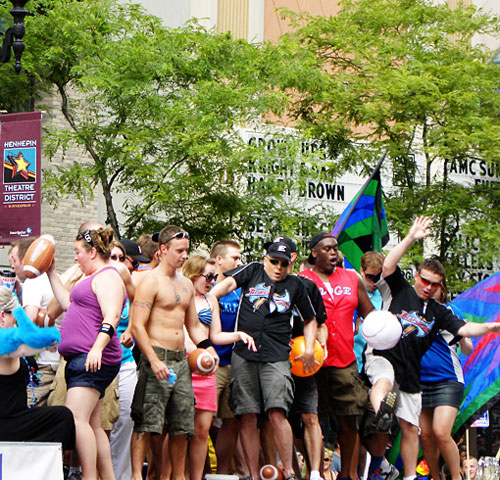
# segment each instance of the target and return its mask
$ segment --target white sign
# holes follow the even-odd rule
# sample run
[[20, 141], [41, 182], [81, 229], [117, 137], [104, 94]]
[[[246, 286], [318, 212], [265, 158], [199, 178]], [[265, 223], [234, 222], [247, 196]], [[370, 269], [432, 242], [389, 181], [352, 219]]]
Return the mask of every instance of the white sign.
[[487, 410], [483, 415], [476, 420], [471, 426], [477, 428], [488, 428], [489, 426], [489, 414]]
[[0, 480], [63, 480], [62, 447], [60, 443], [24, 442], [0, 442]]

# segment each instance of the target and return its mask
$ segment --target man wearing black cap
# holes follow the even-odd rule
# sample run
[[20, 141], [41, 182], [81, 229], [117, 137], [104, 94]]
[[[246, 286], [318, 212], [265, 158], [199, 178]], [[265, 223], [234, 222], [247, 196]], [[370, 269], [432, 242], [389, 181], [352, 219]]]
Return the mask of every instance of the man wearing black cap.
[[125, 263], [128, 268], [132, 267], [132, 270], [136, 270], [140, 263], [148, 263], [152, 260], [142, 254], [141, 249], [138, 243], [134, 241], [124, 238], [119, 241], [123, 246], [125, 250]]
[[264, 263], [254, 262], [236, 268], [225, 273], [226, 279], [215, 286], [212, 292], [219, 298], [241, 286], [242, 292], [237, 321], [238, 329], [252, 335], [257, 346], [257, 352], [250, 352], [238, 342], [235, 346], [232, 357], [232, 373], [233, 379], [231, 403], [236, 415], [242, 418], [241, 438], [243, 447], [248, 456], [250, 470], [253, 480], [259, 480], [259, 458], [260, 446], [257, 419], [260, 414], [266, 413], [273, 427], [275, 444], [282, 460], [285, 477], [292, 480], [296, 478], [292, 466], [292, 432], [286, 417], [293, 400], [293, 385], [288, 357], [292, 314], [294, 308], [304, 322], [304, 334], [306, 338], [306, 353], [301, 356], [306, 371], [314, 366], [314, 344], [317, 327], [315, 319], [316, 314], [305, 287], [299, 278], [288, 274], [292, 253], [289, 245], [283, 242], [275, 242], [268, 246]]
[[374, 309], [361, 279], [356, 272], [337, 267], [338, 251], [337, 241], [332, 234], [323, 232], [316, 235], [310, 241], [311, 254], [308, 260], [314, 266], [300, 273], [313, 280], [320, 290], [327, 314], [328, 341], [327, 346], [328, 355], [323, 368], [318, 372], [319, 404], [320, 416], [329, 416], [329, 405], [335, 405], [335, 413], [340, 426], [339, 441], [341, 452], [341, 471], [338, 479], [357, 478], [356, 468], [351, 466], [357, 438], [356, 423], [356, 416], [363, 414], [367, 396], [358, 375], [356, 359], [354, 352], [353, 315], [356, 308], [363, 318]]

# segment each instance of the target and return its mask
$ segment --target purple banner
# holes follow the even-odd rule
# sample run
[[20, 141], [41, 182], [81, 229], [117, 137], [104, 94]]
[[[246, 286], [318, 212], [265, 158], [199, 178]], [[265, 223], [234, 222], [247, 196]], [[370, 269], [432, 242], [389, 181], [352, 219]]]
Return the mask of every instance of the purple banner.
[[0, 222], [0, 244], [7, 244], [20, 238], [40, 235], [41, 217], [41, 112], [23, 113], [0, 115], [0, 157], [3, 163], [1, 187]]

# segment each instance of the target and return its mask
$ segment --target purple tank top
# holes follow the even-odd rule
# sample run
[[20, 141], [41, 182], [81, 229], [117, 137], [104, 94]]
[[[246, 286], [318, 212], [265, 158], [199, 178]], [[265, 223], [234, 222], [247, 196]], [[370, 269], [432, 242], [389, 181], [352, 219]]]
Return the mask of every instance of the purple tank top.
[[[96, 296], [92, 289], [91, 283], [94, 276], [110, 268], [116, 271], [111, 265], [93, 274], [76, 285], [72, 290], [70, 294], [70, 305], [66, 313], [60, 329], [61, 337], [61, 342], [58, 348], [60, 354], [64, 356], [69, 356], [84, 353], [88, 353], [92, 347], [96, 339], [103, 321], [103, 315]], [[102, 363], [108, 365], [114, 365], [121, 362], [122, 350], [116, 331], [102, 353]], [[125, 306], [127, 297], [125, 296], [122, 308]]]

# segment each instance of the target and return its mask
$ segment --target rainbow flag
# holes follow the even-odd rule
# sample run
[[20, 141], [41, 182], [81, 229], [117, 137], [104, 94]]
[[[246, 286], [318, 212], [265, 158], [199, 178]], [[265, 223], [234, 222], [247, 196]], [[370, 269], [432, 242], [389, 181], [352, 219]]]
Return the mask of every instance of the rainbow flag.
[[[460, 359], [464, 373], [465, 387], [464, 397], [453, 429], [454, 433], [463, 431], [488, 409], [500, 400], [500, 334], [491, 333], [481, 337], [472, 339], [474, 348], [470, 356], [461, 355]], [[482, 281], [456, 298], [453, 303], [457, 305], [463, 312], [467, 320], [481, 323], [486, 322], [500, 322], [500, 272], [499, 272]]]
[[382, 251], [382, 247], [386, 245], [389, 240], [389, 235], [385, 211], [383, 203], [382, 188], [380, 176], [380, 167], [386, 155], [384, 154], [367, 181], [341, 215], [332, 230], [332, 234], [337, 238], [339, 249], [349, 264], [359, 272], [361, 267], [360, 259], [363, 254], [370, 250]]

